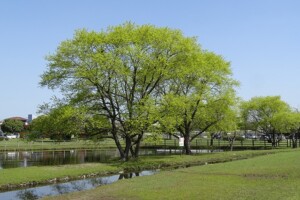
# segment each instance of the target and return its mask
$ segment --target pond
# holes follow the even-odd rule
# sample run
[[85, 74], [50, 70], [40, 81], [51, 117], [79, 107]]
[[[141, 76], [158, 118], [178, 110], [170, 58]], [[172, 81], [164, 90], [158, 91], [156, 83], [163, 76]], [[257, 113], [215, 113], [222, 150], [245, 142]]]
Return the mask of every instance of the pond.
[[[109, 149], [105, 150], [72, 150], [50, 151], [24, 151], [8, 152], [6, 151], [0, 152], [0, 169], [13, 168], [21, 167], [38, 166], [57, 165], [72, 164], [76, 164], [96, 162], [104, 163], [109, 161], [110, 159], [119, 157], [119, 152], [115, 149]], [[147, 155], [170, 154], [182, 154], [181, 150], [169, 149], [140, 149], [140, 155]], [[210, 150], [192, 150], [196, 153], [210, 153]]]
[[133, 177], [152, 175], [156, 173], [156, 171], [142, 171], [142, 172], [122, 174], [115, 175], [103, 177], [94, 178], [79, 180], [63, 183], [44, 186], [25, 189], [6, 192], [0, 193], [0, 200], [34, 200], [39, 199], [45, 196], [51, 196], [64, 194], [76, 191], [81, 191], [91, 189], [103, 185], [110, 184], [119, 180], [126, 179], [135, 178]]
[[106, 162], [110, 159], [118, 156], [118, 152], [115, 150], [63, 150], [59, 151], [27, 151], [5, 152], [0, 152], [0, 169], [21, 167], [38, 166], [56, 165], [73, 164], [77, 164], [89, 162], [102, 162], [102, 163]]

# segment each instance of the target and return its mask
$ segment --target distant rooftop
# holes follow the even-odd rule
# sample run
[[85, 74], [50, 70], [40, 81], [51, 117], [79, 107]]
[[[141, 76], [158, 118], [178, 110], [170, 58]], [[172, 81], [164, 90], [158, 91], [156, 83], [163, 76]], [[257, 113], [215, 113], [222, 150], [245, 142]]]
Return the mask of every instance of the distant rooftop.
[[19, 120], [25, 122], [27, 121], [27, 119], [22, 117], [12, 117], [4, 119], [6, 120], [10, 119], [13, 120]]

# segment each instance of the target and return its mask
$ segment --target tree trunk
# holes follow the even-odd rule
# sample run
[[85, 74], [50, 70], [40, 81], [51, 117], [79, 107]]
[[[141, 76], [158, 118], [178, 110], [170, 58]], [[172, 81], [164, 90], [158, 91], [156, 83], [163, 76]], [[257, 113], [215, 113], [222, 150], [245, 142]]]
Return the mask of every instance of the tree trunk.
[[113, 124], [112, 131], [112, 135], [118, 150], [120, 155], [120, 159], [123, 160], [125, 159], [125, 155], [121, 145], [119, 139], [117, 135], [117, 133], [114, 123]]
[[233, 151], [233, 144], [235, 140], [235, 138], [229, 138], [228, 141], [229, 139], [230, 151]]
[[295, 133], [293, 133], [292, 136], [291, 140], [292, 142], [292, 148], [297, 148], [297, 137]]
[[186, 133], [184, 137], [184, 146], [185, 154], [187, 155], [191, 155], [192, 154], [190, 144], [190, 140], [189, 133]]
[[126, 136], [125, 139], [125, 147], [124, 156], [123, 160], [126, 161], [130, 160], [129, 159], [129, 154], [131, 147], [132, 141], [130, 137], [131, 136]]
[[143, 137], [143, 133], [139, 134], [137, 139], [134, 151], [134, 153], [133, 157], [138, 158], [139, 154], [140, 146], [141, 141]]
[[272, 133], [272, 147], [275, 147], [276, 146], [275, 133]]

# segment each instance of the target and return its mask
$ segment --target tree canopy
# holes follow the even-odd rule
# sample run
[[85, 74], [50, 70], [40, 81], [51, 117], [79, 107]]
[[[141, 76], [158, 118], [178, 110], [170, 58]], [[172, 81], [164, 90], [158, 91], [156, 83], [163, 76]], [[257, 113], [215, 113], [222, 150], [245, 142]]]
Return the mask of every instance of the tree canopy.
[[2, 131], [4, 132], [11, 133], [16, 133], [20, 132], [24, 130], [24, 122], [23, 122], [19, 120], [11, 119], [6, 119], [8, 120], [4, 120], [3, 124], [1, 126]]
[[267, 134], [272, 135], [272, 145], [275, 146], [276, 144], [276, 139], [275, 134], [280, 133], [283, 129], [283, 124], [282, 120], [287, 120], [287, 117], [292, 111], [289, 105], [285, 102], [281, 100], [280, 96], [267, 96], [265, 97], [254, 97], [248, 101], [243, 102], [241, 106], [241, 116], [243, 120], [245, 129], [250, 129]]
[[[122, 159], [127, 160], [130, 152], [133, 156], [137, 156], [140, 142], [145, 132], [153, 130], [153, 125], [160, 123], [164, 127], [166, 119], [173, 121], [177, 118], [179, 122], [176, 129], [181, 128], [183, 123], [190, 125], [184, 127], [190, 129], [196, 128], [204, 130], [223, 119], [227, 111], [232, 104], [235, 95], [233, 88], [237, 83], [231, 78], [230, 64], [221, 57], [213, 53], [202, 50], [194, 37], [184, 37], [181, 31], [164, 27], [160, 28], [150, 25], [139, 26], [132, 23], [127, 23], [118, 26], [110, 27], [105, 31], [95, 32], [96, 31], [79, 30], [75, 32], [74, 38], [61, 42], [55, 53], [47, 57], [48, 65], [47, 69], [42, 75], [40, 84], [51, 89], [59, 89], [64, 96], [67, 104], [86, 107], [89, 114], [102, 116], [109, 120], [110, 124], [109, 132], [114, 140], [119, 151]], [[120, 144], [120, 138], [125, 140], [125, 149]], [[184, 113], [184, 118], [178, 119]]]
[[108, 132], [109, 125], [108, 121], [104, 118], [96, 115], [94, 116], [86, 113], [86, 109], [83, 107], [75, 107], [68, 105], [63, 105], [56, 107], [52, 108], [47, 112], [33, 120], [31, 124], [31, 130], [43, 137], [48, 137], [56, 139], [63, 139], [79, 136], [92, 136], [102, 131]]

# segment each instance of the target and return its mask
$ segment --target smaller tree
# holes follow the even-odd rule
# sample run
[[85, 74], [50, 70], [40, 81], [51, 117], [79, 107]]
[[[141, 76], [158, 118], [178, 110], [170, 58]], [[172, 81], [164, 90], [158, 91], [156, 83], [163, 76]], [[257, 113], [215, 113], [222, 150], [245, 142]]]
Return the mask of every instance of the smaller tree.
[[43, 136], [44, 137], [52, 137], [56, 139], [62, 139], [69, 138], [73, 135], [74, 136], [78, 136], [82, 134], [89, 136], [93, 136], [101, 134], [103, 136], [108, 133], [109, 129], [109, 123], [106, 118], [98, 115], [93, 115], [92, 113], [88, 113], [87, 109], [83, 107], [74, 107], [70, 105], [58, 105], [55, 107], [44, 110], [45, 114], [40, 116], [32, 121], [31, 126], [31, 131]]
[[292, 142], [292, 148], [297, 148], [297, 144], [300, 134], [300, 113], [296, 111], [297, 112], [280, 113], [282, 114], [276, 115], [276, 116], [274, 120], [276, 123], [278, 127], [278, 130], [283, 134], [288, 135]]
[[24, 130], [24, 123], [22, 121], [13, 119], [9, 119], [5, 120], [1, 126], [1, 128], [3, 132], [12, 133], [16, 133], [20, 132]]
[[285, 102], [281, 100], [280, 96], [268, 96], [266, 97], [255, 97], [248, 101], [241, 103], [241, 115], [243, 119], [244, 127], [250, 127], [255, 128], [254, 132], [255, 131], [261, 132], [270, 135], [271, 137], [272, 146], [275, 147], [278, 143], [278, 137], [275, 135], [280, 133], [282, 129], [282, 125], [278, 122], [283, 118], [281, 117], [287, 113], [291, 112], [290, 106]]

